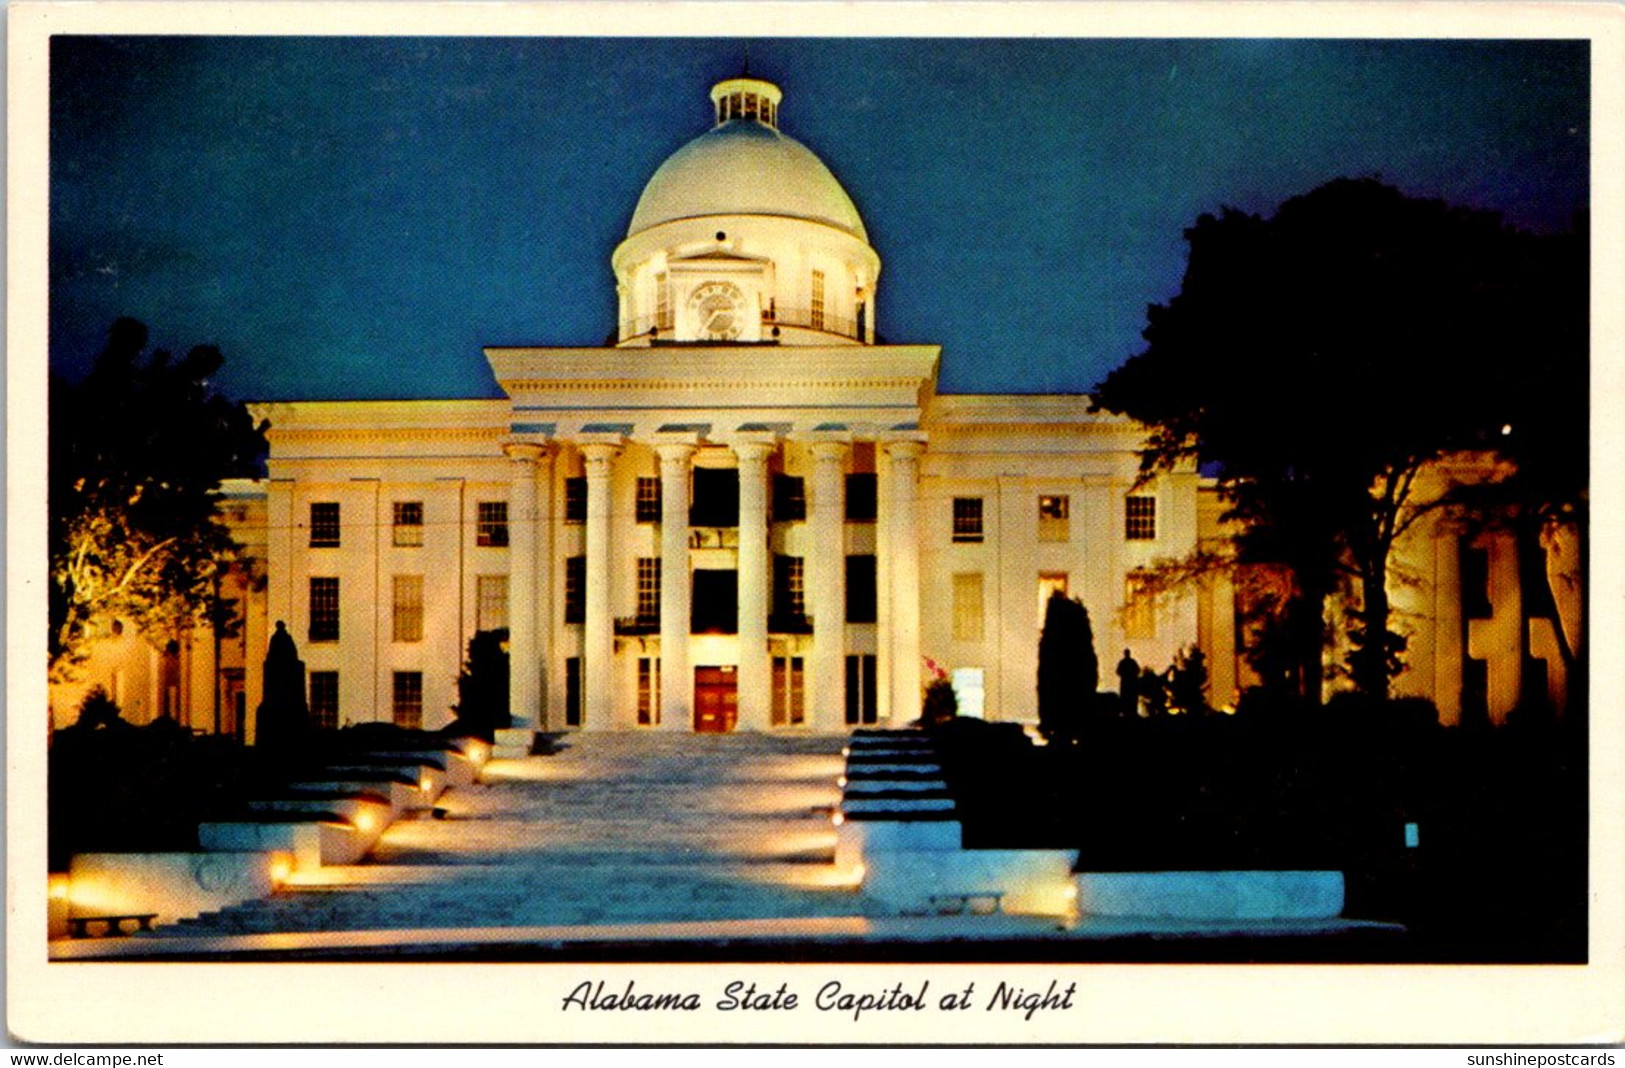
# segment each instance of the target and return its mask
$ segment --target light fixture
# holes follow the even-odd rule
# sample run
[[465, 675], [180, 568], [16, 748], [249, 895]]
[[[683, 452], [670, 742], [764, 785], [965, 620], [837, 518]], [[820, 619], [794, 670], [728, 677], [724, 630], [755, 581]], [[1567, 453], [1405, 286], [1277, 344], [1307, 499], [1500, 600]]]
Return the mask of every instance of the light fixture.
[[844, 814], [838, 811], [831, 816], [833, 826], [839, 827], [844, 824], [845, 820]]

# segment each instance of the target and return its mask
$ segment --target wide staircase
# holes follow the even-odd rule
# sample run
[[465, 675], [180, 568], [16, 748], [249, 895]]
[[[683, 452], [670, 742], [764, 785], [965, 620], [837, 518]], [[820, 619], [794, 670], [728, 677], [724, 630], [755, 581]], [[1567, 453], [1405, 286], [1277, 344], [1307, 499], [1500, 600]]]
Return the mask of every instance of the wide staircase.
[[393, 825], [365, 865], [327, 868], [268, 897], [160, 929], [145, 937], [452, 928], [568, 927], [851, 916], [877, 912], [854, 886], [855, 874], [835, 867], [832, 810], [840, 801], [841, 738], [618, 733], [568, 735], [557, 755], [491, 762], [479, 784], [450, 791], [439, 802], [440, 811]]

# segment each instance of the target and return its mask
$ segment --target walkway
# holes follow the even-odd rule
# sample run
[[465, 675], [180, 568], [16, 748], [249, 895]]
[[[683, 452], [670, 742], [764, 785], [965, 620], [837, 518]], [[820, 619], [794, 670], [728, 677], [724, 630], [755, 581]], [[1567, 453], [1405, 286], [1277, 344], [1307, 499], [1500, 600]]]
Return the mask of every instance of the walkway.
[[572, 735], [559, 755], [491, 762], [481, 784], [449, 791], [440, 802], [447, 818], [407, 820], [389, 828], [367, 865], [327, 868], [276, 895], [155, 932], [151, 937], [442, 928], [525, 928], [861, 916], [867, 903], [833, 864], [835, 836], [828, 809], [839, 801], [840, 738], [621, 734]]

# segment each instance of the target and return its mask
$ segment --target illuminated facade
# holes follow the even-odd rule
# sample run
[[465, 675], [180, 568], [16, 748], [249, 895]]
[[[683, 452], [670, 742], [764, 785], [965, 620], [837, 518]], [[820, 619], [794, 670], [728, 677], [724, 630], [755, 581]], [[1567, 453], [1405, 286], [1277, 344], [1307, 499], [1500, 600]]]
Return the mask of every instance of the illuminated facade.
[[[115, 695], [137, 723], [166, 710], [196, 727], [251, 733], [268, 628], [285, 621], [307, 666], [313, 716], [331, 726], [380, 720], [435, 729], [449, 721], [466, 644], [477, 630], [508, 630], [513, 715], [536, 729], [833, 731], [917, 718], [923, 685], [940, 669], [952, 677], [963, 712], [1003, 720], [1035, 720], [1036, 653], [1044, 600], [1058, 589], [1089, 607], [1105, 681], [1122, 649], [1158, 669], [1196, 643], [1208, 654], [1214, 705], [1230, 705], [1247, 676], [1237, 655], [1235, 599], [1227, 579], [1152, 599], [1137, 573], [1223, 536], [1212, 501], [1194, 469], [1137, 482], [1141, 430], [1072, 396], [938, 394], [938, 346], [883, 342], [874, 310], [882, 263], [850, 198], [820, 159], [779, 130], [780, 89], [741, 77], [712, 88], [716, 125], [668, 158], [648, 183], [612, 263], [620, 307], [613, 345], [485, 350], [505, 399], [265, 403], [253, 410], [271, 423], [268, 479], [229, 487], [228, 513], [250, 549], [238, 594], [247, 623], [238, 638], [193, 642], [120, 668]], [[1494, 625], [1464, 627], [1451, 567], [1458, 542], [1442, 537], [1405, 551], [1432, 560], [1431, 603], [1397, 599], [1434, 638], [1399, 687], [1459, 710], [1464, 649], [1501, 666], [1506, 638]], [[87, 685], [128, 660], [109, 644], [92, 660]], [[1491, 704], [1504, 716], [1505, 667], [1490, 667]], [[78, 687], [54, 692], [58, 723], [70, 720]]]

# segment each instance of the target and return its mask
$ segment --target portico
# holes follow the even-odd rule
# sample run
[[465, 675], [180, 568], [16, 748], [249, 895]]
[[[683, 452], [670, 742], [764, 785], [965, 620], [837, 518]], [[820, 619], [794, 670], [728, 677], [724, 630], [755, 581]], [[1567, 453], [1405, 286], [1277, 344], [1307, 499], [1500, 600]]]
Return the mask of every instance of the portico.
[[[933, 391], [939, 352], [935, 346], [803, 347], [676, 345], [658, 350], [506, 348], [486, 352], [513, 409], [506, 452], [513, 466], [510, 610], [514, 708], [538, 707], [535, 726], [543, 728], [696, 730], [699, 705], [727, 677], [736, 689], [732, 729], [838, 731], [847, 727], [847, 656], [884, 654], [888, 666], [918, 664], [919, 574], [915, 527], [921, 405]], [[890, 570], [890, 582], [878, 591], [894, 624], [858, 649], [847, 616], [846, 574], [851, 556], [878, 556]], [[853, 519], [846, 508], [846, 483], [859, 453], [886, 460], [877, 514]], [[880, 687], [892, 709], [917, 716], [919, 673], [893, 669]], [[571, 495], [571, 477], [584, 479], [585, 515], [568, 516], [550, 505]], [[579, 622], [570, 584], [538, 581], [543, 570], [584, 575]], [[571, 687], [552, 686], [544, 701], [539, 679], [580, 678], [578, 707]], [[776, 495], [806, 501], [803, 509], [772, 506]], [[737, 486], [737, 499], [711, 500], [718, 486]], [[615, 399], [605, 404], [600, 383], [613, 383]]]

